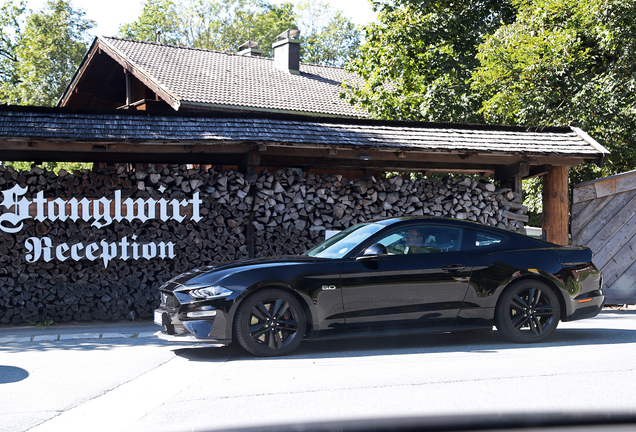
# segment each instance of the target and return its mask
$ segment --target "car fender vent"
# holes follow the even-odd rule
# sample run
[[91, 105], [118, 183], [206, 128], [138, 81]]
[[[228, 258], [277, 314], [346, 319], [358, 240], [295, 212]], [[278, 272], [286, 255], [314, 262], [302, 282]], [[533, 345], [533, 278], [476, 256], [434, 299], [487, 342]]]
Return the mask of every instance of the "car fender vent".
[[178, 307], [180, 304], [176, 296], [170, 293], [164, 293], [166, 292], [162, 293], [162, 302], [165, 307], [173, 309]]

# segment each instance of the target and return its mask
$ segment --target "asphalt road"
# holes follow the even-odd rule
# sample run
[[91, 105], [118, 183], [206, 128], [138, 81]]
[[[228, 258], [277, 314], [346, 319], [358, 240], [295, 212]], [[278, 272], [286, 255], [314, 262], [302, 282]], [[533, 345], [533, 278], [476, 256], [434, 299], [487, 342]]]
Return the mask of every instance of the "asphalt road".
[[503, 341], [497, 333], [459, 333], [410, 337], [303, 343], [293, 356], [265, 360], [248, 356], [240, 348], [173, 345], [141, 333], [135, 336], [105, 338], [118, 332], [93, 330], [102, 338], [38, 340], [2, 343], [3, 335], [0, 331], [0, 431], [121, 431], [216, 429], [246, 426], [345, 419], [369, 419], [389, 417], [547, 412], [588, 413], [618, 412], [636, 414], [636, 311], [605, 311], [594, 319], [562, 324], [549, 342], [535, 345], [517, 345]]

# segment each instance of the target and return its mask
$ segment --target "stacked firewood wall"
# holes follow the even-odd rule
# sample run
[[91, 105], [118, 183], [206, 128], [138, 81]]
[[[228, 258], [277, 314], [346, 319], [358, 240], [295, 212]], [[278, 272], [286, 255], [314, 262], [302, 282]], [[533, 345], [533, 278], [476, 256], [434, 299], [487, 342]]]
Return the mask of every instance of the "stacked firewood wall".
[[[187, 218], [183, 221], [152, 219], [145, 222], [123, 220], [98, 229], [87, 222], [25, 220], [23, 229], [16, 233], [0, 232], [0, 323], [20, 323], [32, 321], [111, 320], [126, 318], [149, 318], [160, 300], [158, 286], [186, 270], [206, 265], [216, 265], [247, 258], [301, 253], [324, 239], [326, 230], [341, 230], [360, 222], [381, 218], [408, 215], [448, 216], [480, 222], [510, 230], [522, 230], [526, 210], [511, 191], [467, 178], [447, 178], [442, 181], [393, 178], [346, 179], [339, 175], [313, 175], [290, 169], [261, 174], [251, 183], [241, 174], [233, 170], [227, 171], [189, 169], [185, 166], [132, 171], [122, 167], [69, 173], [62, 170], [57, 174], [36, 168], [24, 173], [0, 166], [0, 190], [5, 191], [16, 185], [29, 189], [24, 196], [32, 197], [42, 190], [46, 198], [113, 198], [115, 189], [121, 191], [121, 198], [190, 199], [196, 191], [202, 201], [199, 222]], [[87, 242], [118, 242], [124, 235], [139, 242], [174, 242], [175, 258], [130, 260], [111, 259], [106, 266], [101, 260], [27, 261], [26, 239], [33, 236], [50, 238], [53, 244]], [[0, 205], [0, 214], [15, 211]]]

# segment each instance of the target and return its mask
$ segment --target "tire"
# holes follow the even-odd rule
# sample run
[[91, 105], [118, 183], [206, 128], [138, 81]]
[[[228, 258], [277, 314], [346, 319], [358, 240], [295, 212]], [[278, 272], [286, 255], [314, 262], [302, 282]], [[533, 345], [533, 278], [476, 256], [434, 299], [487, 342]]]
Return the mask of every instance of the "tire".
[[264, 289], [256, 292], [245, 299], [238, 308], [234, 323], [234, 333], [239, 344], [248, 352], [254, 355], [264, 357], [288, 355], [301, 343], [306, 327], [306, 318], [302, 307], [296, 298], [288, 292], [278, 289]]
[[544, 341], [556, 330], [560, 317], [560, 305], [556, 293], [544, 283], [533, 280], [522, 280], [505, 289], [498, 302], [495, 312], [495, 324], [499, 332], [508, 340], [518, 343], [530, 343]]

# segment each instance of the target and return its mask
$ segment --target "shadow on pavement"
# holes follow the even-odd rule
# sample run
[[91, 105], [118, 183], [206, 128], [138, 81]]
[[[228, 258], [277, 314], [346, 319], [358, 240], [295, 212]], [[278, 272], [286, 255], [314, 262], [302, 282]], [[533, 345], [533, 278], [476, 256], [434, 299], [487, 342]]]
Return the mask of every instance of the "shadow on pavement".
[[[385, 355], [457, 352], [470, 352], [495, 353], [502, 350], [536, 348], [556, 346], [568, 346], [601, 344], [636, 343], [636, 330], [608, 328], [615, 319], [636, 318], [636, 311], [629, 311], [604, 311], [592, 320], [601, 324], [596, 328], [567, 328], [562, 324], [548, 341], [538, 344], [516, 344], [505, 341], [497, 332], [480, 331], [367, 338], [357, 338], [338, 340], [303, 342], [293, 354], [278, 359], [359, 357]], [[202, 344], [177, 344], [161, 340], [154, 337], [139, 337], [62, 340], [27, 342], [20, 342], [0, 344], [0, 353], [60, 350], [84, 351], [89, 350], [107, 350], [131, 346], [163, 346], [172, 350], [178, 355], [193, 361], [207, 361], [251, 359], [260, 359], [249, 355], [236, 344], [227, 347]]]
[[73, 351], [100, 350], [108, 350], [120, 347], [133, 346], [163, 346], [175, 348], [176, 345], [159, 339], [155, 337], [145, 337], [143, 338], [113, 338], [91, 339], [76, 339], [64, 340], [25, 342], [19, 342], [0, 344], [0, 353], [39, 351], [68, 350]]
[[225, 347], [213, 347], [201, 345], [176, 350], [175, 354], [191, 361], [217, 361], [222, 358], [232, 360], [282, 360], [314, 358], [318, 359], [331, 358], [376, 356], [386, 355], [467, 352], [495, 354], [504, 350], [535, 349], [544, 347], [628, 343], [636, 343], [636, 330], [599, 328], [571, 329], [560, 329], [546, 342], [535, 344], [517, 344], [505, 341], [496, 331], [492, 332], [479, 331], [392, 337], [356, 338], [341, 340], [315, 341], [305, 341], [290, 356], [270, 358], [260, 358], [249, 355], [236, 344]]
[[11, 366], [0, 365], [0, 384], [14, 383], [26, 379], [29, 375], [28, 371], [19, 367]]

